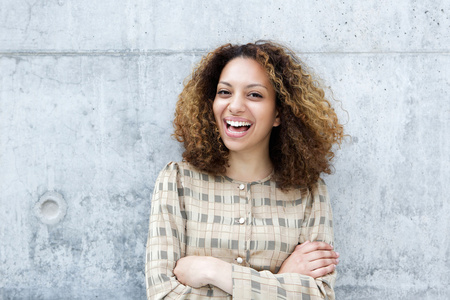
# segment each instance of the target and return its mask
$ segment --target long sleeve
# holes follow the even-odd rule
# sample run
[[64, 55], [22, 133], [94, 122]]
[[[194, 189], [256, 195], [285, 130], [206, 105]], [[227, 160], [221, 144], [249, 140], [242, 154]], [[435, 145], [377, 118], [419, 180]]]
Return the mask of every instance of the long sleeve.
[[[233, 281], [233, 298], [240, 299], [327, 299], [331, 300], [335, 299], [333, 287], [335, 282], [336, 272], [327, 275], [317, 279], [304, 275], [293, 273], [275, 274], [268, 271], [257, 271], [248, 267], [237, 265], [233, 265], [232, 279]], [[303, 221], [299, 241], [302, 243], [307, 240], [314, 241], [323, 241], [333, 245], [332, 212], [326, 187], [321, 179], [310, 192], [309, 196], [305, 205], [305, 217]]]
[[185, 213], [181, 205], [182, 190], [180, 186], [177, 164], [168, 164], [165, 169], [161, 171], [156, 182], [153, 194], [148, 237], [146, 251], [146, 264], [145, 269], [147, 293], [147, 299], [182, 299], [184, 295], [188, 294], [191, 288], [183, 285], [177, 281], [173, 273], [173, 270], [178, 259], [184, 256], [185, 250]]

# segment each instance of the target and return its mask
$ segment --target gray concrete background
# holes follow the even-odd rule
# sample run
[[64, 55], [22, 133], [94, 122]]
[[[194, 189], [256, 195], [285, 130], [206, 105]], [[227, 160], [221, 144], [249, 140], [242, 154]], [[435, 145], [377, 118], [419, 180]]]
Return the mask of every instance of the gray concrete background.
[[[450, 189], [450, 2], [445, 0], [290, 1], [179, 1], [1, 0], [0, 8], [0, 299], [145, 299], [144, 254], [151, 194], [157, 173], [169, 160], [180, 160], [180, 146], [170, 138], [174, 107], [184, 79], [206, 51], [226, 42], [242, 43], [259, 39], [273, 39], [289, 44], [332, 90], [348, 114], [338, 108], [349, 136], [335, 160], [336, 174], [325, 177], [332, 198], [335, 220], [336, 247], [342, 256], [336, 290], [338, 299], [450, 299], [449, 199]], [[67, 212], [57, 215], [65, 204]]]

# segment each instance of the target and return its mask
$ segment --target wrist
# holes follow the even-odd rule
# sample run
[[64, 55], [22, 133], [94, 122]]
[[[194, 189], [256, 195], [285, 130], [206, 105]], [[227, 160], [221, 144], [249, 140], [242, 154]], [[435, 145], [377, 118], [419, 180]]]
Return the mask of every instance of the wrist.
[[215, 280], [217, 277], [218, 272], [219, 268], [220, 260], [216, 258], [207, 256], [204, 261], [205, 265], [204, 266], [204, 273], [205, 281], [209, 284], [215, 285]]
[[206, 282], [217, 287], [230, 294], [232, 294], [232, 268], [231, 264], [224, 261], [220, 259], [212, 257], [207, 257], [205, 261], [204, 273]]

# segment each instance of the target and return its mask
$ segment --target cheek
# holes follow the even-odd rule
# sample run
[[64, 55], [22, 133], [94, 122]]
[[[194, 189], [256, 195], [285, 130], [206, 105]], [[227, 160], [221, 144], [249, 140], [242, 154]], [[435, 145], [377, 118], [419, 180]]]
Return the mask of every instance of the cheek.
[[218, 123], [221, 118], [221, 114], [223, 109], [221, 104], [220, 101], [214, 100], [213, 105], [213, 113], [215, 118]]
[[254, 112], [254, 114], [256, 114], [262, 117], [262, 119], [266, 120], [270, 121], [269, 120], [273, 121], [276, 119], [277, 113], [276, 109], [274, 105], [266, 105], [257, 107], [253, 110]]

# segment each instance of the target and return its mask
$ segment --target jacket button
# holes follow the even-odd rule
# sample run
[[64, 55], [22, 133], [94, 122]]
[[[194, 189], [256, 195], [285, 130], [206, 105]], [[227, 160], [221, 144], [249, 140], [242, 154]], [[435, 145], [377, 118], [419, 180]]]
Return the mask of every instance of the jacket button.
[[241, 264], [243, 261], [244, 260], [240, 257], [239, 256], [236, 260], [238, 264]]
[[240, 184], [239, 187], [240, 190], [244, 190], [245, 186], [244, 184]]

